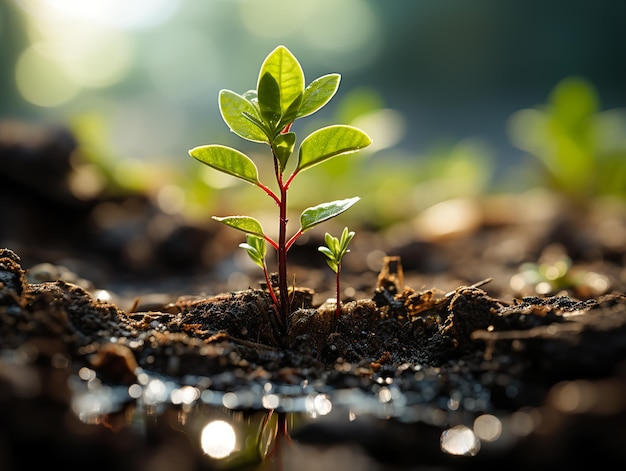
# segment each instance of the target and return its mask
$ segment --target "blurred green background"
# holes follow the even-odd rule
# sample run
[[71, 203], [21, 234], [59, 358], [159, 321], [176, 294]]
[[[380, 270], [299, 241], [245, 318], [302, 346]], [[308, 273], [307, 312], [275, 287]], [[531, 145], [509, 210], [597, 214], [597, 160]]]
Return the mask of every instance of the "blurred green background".
[[[267, 151], [230, 133], [218, 114], [217, 95], [223, 87], [242, 93], [255, 87], [261, 61], [277, 44], [285, 44], [301, 62], [308, 82], [332, 71], [342, 74], [341, 89], [328, 106], [293, 130], [304, 134], [324, 124], [351, 122], [370, 133], [376, 144], [366, 153], [340, 159], [303, 177], [291, 200], [296, 207], [319, 203], [310, 194], [323, 186], [322, 199], [369, 195], [351, 217], [375, 220], [384, 225], [442, 200], [494, 190], [518, 191], [541, 183], [583, 198], [602, 192], [626, 194], [626, 121], [620, 108], [626, 106], [626, 27], [626, 2], [613, 0], [554, 2], [539, 1], [461, 0], [390, 2], [367, 0], [310, 0], [291, 2], [272, 0], [2, 0], [0, 10], [0, 118], [68, 125], [79, 139], [85, 161], [76, 166], [76, 195], [87, 198], [115, 188], [152, 191], [161, 208], [170, 213], [185, 212], [190, 218], [205, 219], [215, 212], [239, 211], [243, 204], [272, 209], [255, 190], [202, 167], [186, 154], [189, 147], [220, 142], [254, 155]], [[610, 179], [609, 187], [598, 183]]]

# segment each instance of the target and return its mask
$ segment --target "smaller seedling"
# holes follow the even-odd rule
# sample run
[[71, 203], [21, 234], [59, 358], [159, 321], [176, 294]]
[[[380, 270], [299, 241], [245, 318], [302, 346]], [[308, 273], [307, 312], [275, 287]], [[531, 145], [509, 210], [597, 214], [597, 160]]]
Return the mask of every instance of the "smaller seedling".
[[570, 201], [586, 206], [591, 198], [607, 195], [622, 198], [626, 196], [626, 141], [626, 116], [621, 109], [601, 110], [597, 91], [591, 83], [584, 79], [576, 77], [567, 77], [554, 86], [546, 103], [532, 108], [520, 110], [512, 115], [509, 122], [509, 131], [511, 143], [536, 158], [545, 167], [544, 185], [568, 197]]
[[321, 246], [317, 249], [327, 257], [327, 264], [336, 274], [336, 317], [339, 318], [341, 313], [340, 288], [340, 280], [341, 264], [343, 257], [350, 251], [347, 247], [355, 234], [354, 230], [349, 232], [347, 227], [345, 227], [342, 232], [341, 237], [337, 238], [328, 233], [325, 234], [325, 240], [326, 246]]

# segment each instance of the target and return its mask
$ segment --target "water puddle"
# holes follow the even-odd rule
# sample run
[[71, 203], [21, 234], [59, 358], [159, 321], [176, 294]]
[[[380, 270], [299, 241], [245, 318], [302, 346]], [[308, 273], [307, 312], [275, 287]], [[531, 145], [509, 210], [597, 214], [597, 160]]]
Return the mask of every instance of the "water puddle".
[[[304, 382], [298, 385], [254, 384], [247, 390], [219, 391], [211, 389], [209, 378], [190, 377], [185, 385], [147, 372], [138, 373], [137, 381], [129, 386], [111, 386], [103, 384], [92, 369], [83, 366], [68, 382], [72, 391], [71, 409], [83, 423], [102, 424], [114, 430], [129, 428], [147, 438], [152, 430], [166, 425], [182, 433], [208, 464], [224, 469], [262, 469], [249, 467], [263, 465], [263, 469], [291, 469], [285, 463], [314, 456], [313, 447], [345, 446], [353, 452], [356, 445], [360, 451], [355, 456], [375, 455], [377, 460], [384, 460], [387, 453], [396, 460], [401, 453], [409, 454], [418, 449], [427, 449], [435, 463], [434, 454], [472, 457], [484, 453], [485, 449], [505, 450], [534, 429], [531, 413], [499, 414], [488, 412], [489, 398], [476, 386], [478, 393], [465, 395], [459, 390], [450, 391], [446, 400], [437, 396], [429, 374], [414, 367], [411, 371], [424, 379], [419, 391], [402, 391], [391, 378], [379, 381], [370, 391], [359, 387], [335, 390], [323, 384]], [[312, 465], [306, 469], [323, 469]]]

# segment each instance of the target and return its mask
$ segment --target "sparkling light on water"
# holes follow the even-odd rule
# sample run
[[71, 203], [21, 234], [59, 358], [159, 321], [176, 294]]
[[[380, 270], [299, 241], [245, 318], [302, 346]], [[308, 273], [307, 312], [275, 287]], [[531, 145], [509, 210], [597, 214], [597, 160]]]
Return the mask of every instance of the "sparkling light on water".
[[474, 456], [480, 451], [480, 441], [471, 429], [462, 425], [457, 425], [443, 432], [440, 439], [440, 446], [442, 451], [451, 455], [468, 456]]
[[236, 444], [236, 435], [232, 426], [227, 422], [220, 420], [216, 420], [207, 424], [202, 431], [201, 436], [201, 447], [205, 453], [213, 458], [219, 459], [224, 458], [231, 454], [235, 450]]
[[473, 425], [474, 432], [479, 439], [488, 442], [497, 440], [502, 435], [502, 423], [496, 416], [489, 414], [483, 414], [476, 418]]

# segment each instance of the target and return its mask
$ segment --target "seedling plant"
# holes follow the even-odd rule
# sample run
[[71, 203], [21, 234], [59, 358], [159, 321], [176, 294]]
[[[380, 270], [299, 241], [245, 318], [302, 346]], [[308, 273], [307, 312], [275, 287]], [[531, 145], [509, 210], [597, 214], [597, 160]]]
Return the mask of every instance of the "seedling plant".
[[340, 281], [340, 275], [342, 259], [349, 251], [347, 247], [350, 242], [355, 235], [355, 231], [348, 231], [348, 228], [344, 228], [340, 237], [340, 238], [335, 237], [328, 233], [325, 234], [325, 246], [321, 246], [317, 249], [325, 255], [328, 266], [335, 272], [336, 276], [335, 285], [336, 283], [336, 318], [339, 318], [341, 314]]
[[[296, 163], [289, 166], [296, 144], [296, 133], [291, 130], [293, 123], [298, 119], [309, 116], [325, 106], [336, 93], [340, 82], [340, 74], [323, 75], [306, 86], [303, 71], [296, 57], [284, 46], [278, 46], [265, 59], [259, 72], [256, 90], [250, 90], [241, 95], [227, 89], [219, 91], [219, 108], [222, 117], [232, 132], [244, 139], [268, 145], [271, 152], [276, 187], [272, 189], [260, 180], [257, 167], [250, 157], [233, 148], [216, 144], [199, 146], [188, 151], [191, 156], [210, 167], [260, 188], [278, 207], [278, 240], [267, 235], [258, 220], [250, 216], [238, 215], [212, 218], [230, 227], [246, 233], [246, 242], [240, 245], [263, 271], [276, 311], [273, 327], [280, 339], [285, 332], [290, 308], [287, 271], [287, 252], [301, 235], [317, 225], [341, 214], [360, 200], [356, 197], [323, 203], [307, 208], [300, 214], [300, 228], [289, 236], [287, 229], [288, 221], [287, 195], [295, 177], [304, 171], [332, 158], [358, 151], [370, 145], [372, 141], [364, 131], [348, 125], [333, 125], [321, 128], [306, 136], [299, 145]], [[266, 264], [267, 243], [277, 252], [277, 286], [271, 281]], [[336, 262], [337, 253], [332, 252]]]

